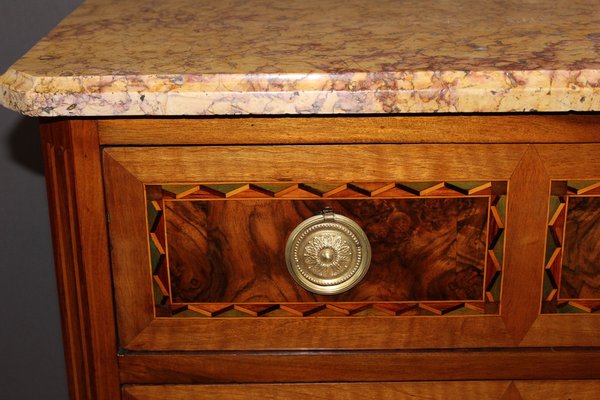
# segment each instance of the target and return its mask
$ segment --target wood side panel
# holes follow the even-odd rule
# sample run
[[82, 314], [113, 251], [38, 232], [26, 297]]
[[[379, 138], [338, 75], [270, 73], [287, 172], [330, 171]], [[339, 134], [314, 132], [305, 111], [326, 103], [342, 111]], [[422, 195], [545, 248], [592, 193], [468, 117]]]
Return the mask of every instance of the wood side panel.
[[463, 348], [508, 347], [514, 342], [505, 329], [502, 319], [498, 316], [450, 316], [442, 318], [438, 317], [358, 317], [304, 318], [221, 318], [199, 319], [156, 319], [132, 341], [127, 345], [127, 349], [132, 351], [227, 350], [278, 350], [301, 349], [324, 350], [330, 349], [343, 350], [443, 348]]
[[104, 151], [125, 167], [127, 171], [146, 184], [196, 182], [309, 181], [395, 181], [400, 179], [431, 181], [458, 180], [498, 180], [510, 177], [528, 146], [524, 145], [384, 145], [312, 146], [262, 146], [250, 147], [238, 146], [220, 147], [150, 147], [141, 149], [119, 148], [109, 148]]
[[[486, 230], [489, 198], [484, 197], [454, 198], [339, 200], [280, 200], [166, 201], [165, 206], [172, 299], [176, 303], [203, 302], [291, 302], [451, 300], [483, 300], [483, 275], [486, 253]], [[304, 220], [318, 214], [327, 207], [351, 219], [364, 229], [372, 249], [371, 266], [365, 278], [353, 290], [334, 296], [315, 295], [297, 285], [287, 270], [285, 255], [286, 240], [296, 226]]]
[[505, 349], [501, 351], [424, 351], [402, 352], [387, 351], [379, 352], [294, 352], [262, 353], [234, 352], [178, 354], [130, 354], [119, 357], [121, 383], [126, 384], [188, 384], [211, 383], [257, 383], [371, 381], [451, 380], [518, 379], [600, 379], [600, 352], [596, 349], [567, 350], [545, 349]]
[[[174, 386], [125, 386], [123, 390], [125, 400], [212, 400], [216, 398], [224, 398], [230, 400], [259, 400], [278, 399], [301, 400], [308, 398], [323, 400], [349, 400], [359, 398], [367, 400], [393, 400], [407, 398], [418, 400], [442, 399], [449, 400], [463, 400], [500, 399], [510, 383], [505, 381], [488, 382], [476, 381], [466, 381], [462, 382], [404, 382], [350, 383], [296, 384], [265, 384]], [[561, 386], [555, 386], [559, 391]]]
[[600, 114], [547, 115], [482, 115], [376, 116], [352, 116], [284, 117], [184, 118], [171, 119], [159, 118], [136, 118], [102, 119], [98, 121], [102, 144], [120, 145], [211, 144], [291, 144], [314, 143], [553, 143], [600, 142]]
[[104, 195], [102, 183], [100, 153], [96, 124], [87, 120], [57, 121], [42, 120], [41, 133], [45, 163], [51, 225], [54, 245], [55, 262], [60, 300], [67, 373], [71, 400], [110, 400], [120, 398], [117, 358], [117, 348], [113, 311], [112, 287], [105, 213]]
[[112, 270], [115, 294], [120, 345], [124, 346], [146, 327], [154, 317], [153, 301], [149, 254], [147, 237], [146, 206], [144, 195], [144, 185], [104, 152], [104, 165], [106, 188], [106, 198], [108, 209], [111, 214], [111, 220], [109, 226], [111, 242]]
[[547, 196], [549, 185], [549, 181], [536, 150], [532, 146], [527, 152], [516, 169], [510, 180], [506, 230], [507, 228], [506, 247], [506, 262], [503, 274], [501, 305], [501, 315], [509, 332], [513, 335], [516, 345], [522, 339], [539, 314], [541, 297], [541, 290], [540, 283], [542, 278], [545, 236], [547, 220]]

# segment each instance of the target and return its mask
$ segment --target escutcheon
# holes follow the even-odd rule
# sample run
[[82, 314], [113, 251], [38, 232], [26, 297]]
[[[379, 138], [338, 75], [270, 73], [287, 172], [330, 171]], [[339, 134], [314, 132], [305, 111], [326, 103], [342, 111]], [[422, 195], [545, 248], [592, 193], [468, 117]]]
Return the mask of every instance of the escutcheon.
[[370, 244], [366, 235], [359, 225], [347, 217], [333, 213], [331, 209], [326, 209], [319, 215], [309, 218], [298, 225], [291, 234], [286, 245], [286, 259], [288, 270], [297, 283], [307, 290], [318, 294], [333, 295], [347, 291], [359, 283], [366, 274], [369, 268], [371, 256]]

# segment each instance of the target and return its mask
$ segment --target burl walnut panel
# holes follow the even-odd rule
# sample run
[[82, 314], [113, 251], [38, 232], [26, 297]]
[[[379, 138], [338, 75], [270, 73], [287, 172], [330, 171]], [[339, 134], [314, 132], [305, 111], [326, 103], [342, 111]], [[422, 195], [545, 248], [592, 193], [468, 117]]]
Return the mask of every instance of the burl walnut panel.
[[[172, 299], [173, 303], [204, 302], [295, 302], [318, 301], [398, 301], [439, 300], [481, 300], [483, 296], [483, 279], [485, 267], [489, 197], [458, 198], [382, 199], [358, 200], [165, 200], [165, 214]], [[351, 218], [363, 228], [371, 243], [372, 259], [370, 270], [362, 282], [350, 291], [334, 296], [324, 296], [311, 293], [298, 286], [288, 273], [285, 260], [285, 243], [292, 230], [302, 221], [321, 212], [326, 207], [332, 207], [335, 212]]]
[[560, 290], [560, 297], [566, 299], [600, 299], [600, 239], [600, 196], [586, 197], [571, 196], [569, 199], [566, 226], [564, 252]]

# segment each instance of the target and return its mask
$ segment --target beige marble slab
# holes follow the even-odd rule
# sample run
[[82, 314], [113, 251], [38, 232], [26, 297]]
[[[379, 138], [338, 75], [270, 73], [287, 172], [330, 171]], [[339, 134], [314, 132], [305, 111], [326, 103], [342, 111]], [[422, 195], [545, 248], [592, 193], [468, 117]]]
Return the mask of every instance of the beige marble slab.
[[470, 112], [600, 111], [600, 0], [451, 0], [296, 0], [88, 0], [0, 78], [0, 103], [25, 114], [37, 116], [187, 115]]

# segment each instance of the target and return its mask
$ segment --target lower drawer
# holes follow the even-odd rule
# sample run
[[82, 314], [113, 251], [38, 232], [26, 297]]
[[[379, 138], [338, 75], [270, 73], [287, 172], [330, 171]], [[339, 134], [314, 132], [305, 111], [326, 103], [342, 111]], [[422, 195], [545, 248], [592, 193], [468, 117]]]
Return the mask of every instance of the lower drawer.
[[597, 399], [600, 392], [600, 381], [463, 381], [461, 382], [402, 382], [302, 384], [257, 384], [235, 385], [175, 385], [153, 386], [127, 386], [123, 388], [124, 400], [205, 400], [218, 398], [251, 400], [256, 399], [326, 399], [330, 400], [343, 399], [400, 399], [404, 398], [419, 399], [472, 400], [489, 399], [515, 399], [574, 400]]

